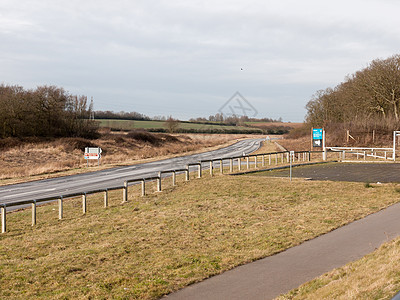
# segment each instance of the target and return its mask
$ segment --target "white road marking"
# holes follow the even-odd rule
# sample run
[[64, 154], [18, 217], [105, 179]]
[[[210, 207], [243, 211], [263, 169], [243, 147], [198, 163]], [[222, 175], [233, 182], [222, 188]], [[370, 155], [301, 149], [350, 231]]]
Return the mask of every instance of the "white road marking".
[[32, 194], [34, 193], [47, 192], [56, 190], [56, 188], [52, 188], [50, 189], [38, 190], [34, 191], [26, 192], [18, 194], [14, 194], [2, 197], [4, 199], [9, 198], [16, 197], [24, 195]]

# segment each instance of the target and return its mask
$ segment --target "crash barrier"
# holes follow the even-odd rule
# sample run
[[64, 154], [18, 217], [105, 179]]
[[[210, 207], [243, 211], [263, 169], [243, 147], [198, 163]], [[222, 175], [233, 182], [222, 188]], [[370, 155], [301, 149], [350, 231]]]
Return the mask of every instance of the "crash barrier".
[[352, 147], [327, 147], [327, 149], [333, 152], [337, 152], [339, 157], [339, 161], [346, 162], [350, 161], [353, 159], [367, 161], [368, 158], [372, 158], [375, 161], [395, 161], [395, 157], [394, 153], [393, 148], [374, 148]]
[[58, 201], [58, 218], [63, 220], [63, 204], [65, 199], [78, 197], [82, 197], [82, 213], [87, 214], [87, 196], [93, 194], [104, 193], [104, 208], [108, 207], [108, 192], [114, 190], [122, 190], [122, 203], [128, 202], [128, 189], [130, 185], [141, 184], [141, 196], [146, 196], [146, 183], [156, 181], [156, 188], [157, 192], [162, 192], [162, 178], [172, 177], [172, 186], [176, 186], [176, 175], [185, 173], [185, 181], [190, 181], [190, 171], [197, 168], [197, 178], [201, 178], [203, 166], [209, 168], [210, 176], [215, 174], [214, 168], [219, 167], [220, 174], [224, 174], [224, 165], [229, 165], [229, 172], [233, 174], [235, 163], [237, 167], [237, 171], [241, 171], [244, 164], [246, 169], [250, 169], [252, 164], [255, 169], [265, 166], [277, 165], [280, 163], [289, 163], [290, 158], [292, 162], [307, 161], [311, 161], [311, 157], [313, 153], [321, 153], [321, 151], [303, 151], [295, 152], [284, 151], [278, 152], [258, 154], [244, 155], [240, 156], [207, 160], [203, 160], [199, 162], [186, 165], [187, 168], [160, 171], [157, 176], [135, 179], [129, 179], [124, 181], [123, 185], [105, 189], [90, 190], [85, 192], [67, 194], [53, 197], [49, 197], [29, 200], [17, 201], [0, 204], [1, 212], [1, 232], [5, 233], [7, 229], [7, 208], [19, 206], [25, 206], [31, 204], [32, 216], [32, 226], [36, 225], [37, 221], [37, 215], [36, 213], [38, 204], [53, 201]]

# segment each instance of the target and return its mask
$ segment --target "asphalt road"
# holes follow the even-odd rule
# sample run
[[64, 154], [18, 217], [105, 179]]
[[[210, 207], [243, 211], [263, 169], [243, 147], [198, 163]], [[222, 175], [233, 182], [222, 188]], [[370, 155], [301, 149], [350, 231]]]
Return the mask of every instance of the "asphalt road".
[[[179, 157], [135, 165], [115, 168], [82, 174], [56, 178], [4, 186], [0, 186], [0, 204], [26, 200], [30, 200], [49, 197], [55, 197], [68, 194], [85, 192], [91, 190], [110, 188], [122, 186], [125, 180], [130, 179], [137, 179], [157, 176], [159, 171], [179, 169], [185, 168], [188, 163], [197, 163], [202, 160], [206, 160], [222, 158], [226, 158], [243, 155], [243, 153], [249, 154], [260, 147], [262, 139], [248, 139], [236, 143], [230, 146], [220, 149], [203, 153]], [[204, 164], [205, 169], [210, 164]]]

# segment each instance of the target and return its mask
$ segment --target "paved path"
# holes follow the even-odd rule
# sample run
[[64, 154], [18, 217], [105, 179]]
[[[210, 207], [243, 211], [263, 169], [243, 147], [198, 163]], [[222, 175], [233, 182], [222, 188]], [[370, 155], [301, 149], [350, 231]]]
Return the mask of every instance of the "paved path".
[[[386, 209], [314, 239], [280, 253], [234, 269], [199, 283], [190, 286], [165, 297], [169, 300], [184, 299], [231, 299], [271, 299], [331, 270], [344, 265], [349, 262], [359, 259], [378, 248], [381, 244], [400, 235], [400, 204], [396, 204]], [[394, 172], [398, 172], [399, 165], [390, 165], [384, 164]], [[372, 182], [380, 181], [385, 182], [382, 173], [380, 178], [374, 177]], [[364, 168], [360, 165], [356, 165], [356, 170]], [[332, 174], [338, 173], [337, 169]], [[374, 169], [374, 165], [369, 165]]]

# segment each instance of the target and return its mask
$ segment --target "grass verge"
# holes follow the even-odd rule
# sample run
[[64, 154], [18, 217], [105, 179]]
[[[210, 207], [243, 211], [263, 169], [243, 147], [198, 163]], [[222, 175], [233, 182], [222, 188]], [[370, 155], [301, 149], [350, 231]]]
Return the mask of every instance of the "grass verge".
[[[217, 176], [204, 178], [183, 183], [180, 176], [178, 186], [173, 188], [167, 180], [163, 185], [165, 191], [161, 193], [152, 193], [145, 197], [139, 197], [139, 186], [129, 189], [130, 201], [121, 206], [121, 190], [110, 193], [110, 207], [104, 210], [101, 195], [90, 195], [87, 214], [82, 216], [80, 199], [65, 200], [64, 209], [65, 219], [57, 220], [57, 206], [52, 204], [38, 208], [38, 226], [30, 227], [30, 210], [7, 214], [9, 232], [0, 236], [0, 299], [48, 298], [55, 299], [75, 298], [80, 299], [95, 298], [154, 299], [190, 284], [234, 267], [281, 251], [386, 207], [395, 202], [398, 195], [395, 184], [384, 184], [372, 189], [366, 189], [362, 183], [326, 182], [295, 180], [291, 183], [284, 179], [255, 176]], [[148, 192], [155, 187], [150, 184]]]

